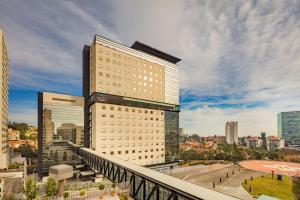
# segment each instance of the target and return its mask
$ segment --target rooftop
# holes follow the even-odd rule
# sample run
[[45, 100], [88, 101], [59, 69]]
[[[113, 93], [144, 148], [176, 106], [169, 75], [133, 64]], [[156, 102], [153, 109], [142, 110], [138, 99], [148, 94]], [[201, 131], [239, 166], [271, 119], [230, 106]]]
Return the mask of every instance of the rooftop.
[[130, 47], [132, 48], [152, 55], [168, 61], [175, 64], [180, 61], [182, 60], [178, 58], [163, 52], [147, 45], [142, 43], [138, 41], [137, 41]]

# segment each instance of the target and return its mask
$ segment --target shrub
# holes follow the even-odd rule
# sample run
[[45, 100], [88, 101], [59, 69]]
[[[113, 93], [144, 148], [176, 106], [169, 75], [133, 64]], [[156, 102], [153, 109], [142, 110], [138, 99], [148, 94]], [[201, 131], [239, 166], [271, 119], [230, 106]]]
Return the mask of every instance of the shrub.
[[69, 192], [64, 192], [64, 193], [63, 197], [66, 198], [70, 197], [69, 196]]
[[99, 190], [104, 190], [105, 188], [106, 187], [102, 184], [99, 185]]
[[58, 192], [57, 183], [53, 178], [48, 178], [48, 179], [45, 186], [45, 192], [48, 197], [53, 196], [55, 196], [57, 193]]
[[81, 190], [80, 192], [80, 196], [84, 196], [86, 192], [85, 190]]
[[35, 199], [38, 193], [38, 189], [39, 189], [36, 182], [32, 177], [28, 177], [25, 183], [24, 189], [23, 189], [27, 200], [31, 200]]
[[126, 194], [121, 193], [120, 195], [119, 193], [119, 199], [122, 200], [127, 200], [128, 199], [126, 195]]

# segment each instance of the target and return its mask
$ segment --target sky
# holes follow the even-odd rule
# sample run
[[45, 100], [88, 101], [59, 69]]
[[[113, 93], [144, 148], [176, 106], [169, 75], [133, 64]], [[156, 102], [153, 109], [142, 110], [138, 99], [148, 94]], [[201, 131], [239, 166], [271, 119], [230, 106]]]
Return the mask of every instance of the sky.
[[43, 1], [33, 0], [0, 0], [0, 28], [4, 29], [9, 56], [9, 117], [11, 121], [25, 122], [33, 125], [37, 125], [37, 91], [47, 91], [78, 95], [82, 95], [82, 49], [85, 44], [91, 44], [95, 33], [129, 46], [137, 40], [182, 59], [180, 63], [180, 127], [184, 128], [185, 133], [196, 133], [202, 136], [218, 134], [224, 134], [226, 121], [239, 121], [239, 136], [258, 135], [263, 131], [270, 135], [277, 135], [277, 112], [300, 110], [300, 0], [234, 0], [230, 1], [192, 0], [183, 1], [175, 0], [153, 1], [125, 0], [98, 1], [88, 0], [47, 0]]

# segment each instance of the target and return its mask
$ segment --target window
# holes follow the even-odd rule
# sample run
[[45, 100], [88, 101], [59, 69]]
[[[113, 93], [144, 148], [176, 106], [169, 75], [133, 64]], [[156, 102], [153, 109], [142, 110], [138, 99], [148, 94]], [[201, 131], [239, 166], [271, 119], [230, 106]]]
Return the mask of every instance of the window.
[[118, 154], [121, 154], [121, 151], [118, 151]]
[[125, 154], [128, 154], [128, 150], [127, 151], [126, 149]]
[[135, 150], [132, 150], [132, 153], [135, 153]]
[[106, 106], [103, 105], [102, 108], [104, 111], [106, 108]]
[[114, 107], [112, 106], [111, 105], [110, 110], [114, 110]]
[[110, 155], [114, 155], [114, 151], [112, 151], [111, 150]]
[[122, 110], [121, 107], [118, 107], [118, 111], [121, 111]]

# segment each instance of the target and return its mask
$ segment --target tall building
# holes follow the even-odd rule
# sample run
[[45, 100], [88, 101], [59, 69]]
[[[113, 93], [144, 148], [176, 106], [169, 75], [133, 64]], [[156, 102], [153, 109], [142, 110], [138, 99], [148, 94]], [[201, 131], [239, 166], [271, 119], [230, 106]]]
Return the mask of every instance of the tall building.
[[238, 122], [227, 122], [226, 125], [225, 129], [226, 141], [229, 144], [234, 144], [232, 143], [238, 144]]
[[73, 152], [74, 144], [79, 145], [83, 145], [84, 106], [84, 99], [83, 97], [44, 92], [38, 93], [38, 168], [39, 176], [41, 177], [48, 174], [49, 167], [59, 164], [68, 164], [73, 165], [77, 163], [76, 157]]
[[261, 132], [262, 148], [265, 149], [267, 148], [266, 143], [266, 132]]
[[277, 115], [278, 131], [278, 135], [279, 137], [283, 137], [287, 143], [295, 145], [300, 145], [300, 111], [292, 111], [290, 112], [282, 112]]
[[176, 63], [180, 61], [179, 59], [139, 42], [135, 42], [131, 47], [128, 47], [96, 35], [91, 46], [85, 46], [83, 50], [83, 94], [85, 98], [85, 146], [89, 147], [100, 153], [112, 155], [131, 162], [141, 165], [150, 165], [154, 164], [174, 161], [178, 159], [179, 145], [179, 80], [178, 75], [179, 71], [179, 67]]
[[2, 169], [7, 168], [8, 164], [8, 152], [7, 143], [8, 121], [8, 58], [7, 49], [5, 43], [4, 35], [2, 30], [0, 28], [0, 64], [1, 68], [0, 73], [1, 71], [0, 78], [0, 98], [1, 105], [0, 108], [0, 128], [1, 132], [0, 139], [0, 169]]

